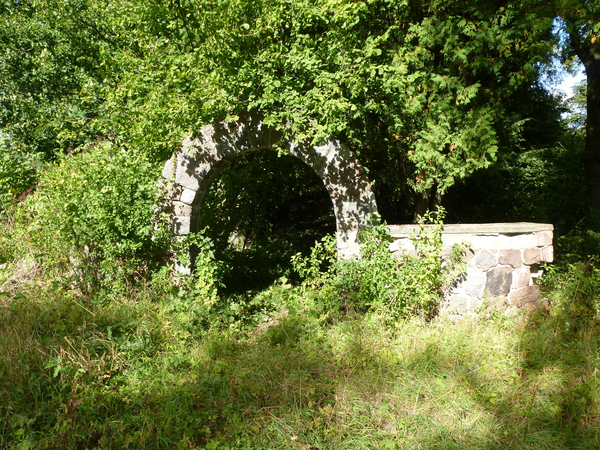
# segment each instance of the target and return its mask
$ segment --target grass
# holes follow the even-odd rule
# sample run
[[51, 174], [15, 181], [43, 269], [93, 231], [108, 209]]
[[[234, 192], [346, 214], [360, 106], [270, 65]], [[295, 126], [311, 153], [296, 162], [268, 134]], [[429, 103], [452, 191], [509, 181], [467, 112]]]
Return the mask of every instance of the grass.
[[505, 448], [532, 449], [594, 449], [600, 447], [599, 401], [600, 323], [591, 319], [574, 326], [561, 313], [535, 314], [529, 317], [468, 318], [455, 325], [441, 317], [429, 323], [414, 318], [388, 326], [385, 317], [374, 314], [336, 317], [319, 313], [319, 294], [286, 285], [272, 287], [260, 296], [271, 307], [253, 315], [259, 322], [223, 321], [214, 315], [212, 327], [199, 328], [184, 312], [175, 314], [169, 299], [151, 299], [141, 294], [107, 302], [79, 296], [66, 288], [29, 281], [12, 283], [0, 300], [0, 448], [15, 449], [352, 449], [482, 449]]

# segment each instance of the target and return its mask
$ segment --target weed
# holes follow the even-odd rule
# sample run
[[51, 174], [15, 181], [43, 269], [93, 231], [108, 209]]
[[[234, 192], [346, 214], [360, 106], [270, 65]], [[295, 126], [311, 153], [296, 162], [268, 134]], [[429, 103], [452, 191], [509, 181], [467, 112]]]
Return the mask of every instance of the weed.
[[140, 294], [106, 303], [32, 284], [22, 287], [0, 310], [0, 333], [4, 345], [0, 349], [0, 446], [4, 448], [249, 448], [503, 448], [596, 448], [600, 442], [598, 418], [600, 411], [597, 376], [600, 365], [599, 323], [589, 320], [565, 335], [557, 314], [480, 320], [469, 317], [455, 325], [442, 318], [427, 322], [421, 318], [400, 319], [392, 324], [381, 310], [373, 308], [366, 313], [324, 317], [321, 313], [321, 291], [292, 286], [284, 280], [250, 301], [262, 306], [254, 322], [243, 320], [240, 309], [220, 326], [193, 331], [193, 303], [182, 297], [185, 307], [173, 306], [174, 296], [155, 303]]
[[[296, 255], [294, 262], [295, 270], [307, 279], [306, 286], [318, 286], [322, 289], [321, 296], [331, 311], [342, 310], [348, 315], [349, 310], [363, 312], [373, 309], [378, 309], [385, 313], [392, 322], [400, 317], [419, 316], [431, 319], [436, 315], [445, 292], [449, 290], [463, 271], [462, 255], [467, 246], [456, 244], [446, 261], [442, 260], [442, 245], [441, 237], [443, 210], [439, 209], [435, 215], [427, 214], [422, 223], [433, 222], [435, 226], [426, 228], [422, 226], [420, 232], [412, 237], [416, 251], [415, 255], [404, 254], [402, 258], [394, 258], [389, 250], [388, 245], [392, 239], [386, 226], [378, 224], [377, 218], [368, 226], [361, 230], [359, 237], [361, 244], [360, 254], [354, 259], [334, 261], [332, 240], [325, 240], [315, 246], [310, 256], [306, 258]], [[323, 267], [329, 268], [323, 273]]]

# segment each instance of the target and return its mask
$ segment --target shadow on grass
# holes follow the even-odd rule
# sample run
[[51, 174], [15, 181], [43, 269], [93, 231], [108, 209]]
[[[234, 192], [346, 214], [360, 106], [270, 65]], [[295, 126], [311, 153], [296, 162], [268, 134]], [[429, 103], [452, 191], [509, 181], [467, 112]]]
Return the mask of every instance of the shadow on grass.
[[481, 322], [466, 320], [456, 326], [441, 320], [429, 324], [414, 320], [385, 329], [380, 318], [372, 316], [326, 322], [309, 312], [280, 318], [278, 323], [262, 327], [245, 338], [225, 332], [208, 334], [200, 342], [189, 338], [151, 303], [94, 307], [63, 299], [37, 307], [25, 303], [3, 311], [1, 334], [12, 350], [3, 352], [1, 391], [1, 445], [7, 448], [147, 448], [289, 449], [396, 448], [599, 448], [597, 367], [600, 362], [599, 327], [593, 323], [568, 331], [559, 318], [537, 315], [526, 321], [500, 319]]
[[[431, 443], [431, 448], [509, 448], [600, 449], [599, 405], [599, 385], [597, 376], [600, 365], [600, 325], [590, 321], [569, 330], [564, 318], [549, 316], [546, 311], [541, 310], [515, 323], [509, 322], [504, 325], [515, 327], [509, 331], [510, 340], [498, 345], [501, 341], [484, 343], [497, 348], [498, 354], [488, 361], [458, 361], [455, 355], [446, 354], [429, 357], [434, 353], [430, 349], [419, 357], [422, 362], [429, 361], [435, 368], [434, 373], [442, 373], [454, 359], [453, 377], [461, 382], [471, 404], [469, 411], [471, 415], [476, 412], [481, 420], [474, 421], [472, 429], [464, 433], [456, 433], [457, 418], [437, 432]], [[489, 323], [493, 330], [497, 324]]]

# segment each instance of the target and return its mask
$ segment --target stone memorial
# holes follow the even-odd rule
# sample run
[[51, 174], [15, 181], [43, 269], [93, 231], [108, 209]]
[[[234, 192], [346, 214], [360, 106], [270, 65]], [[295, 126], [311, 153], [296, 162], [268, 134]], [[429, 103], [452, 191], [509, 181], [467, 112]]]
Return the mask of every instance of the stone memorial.
[[[454, 244], [465, 242], [470, 246], [465, 257], [466, 271], [457, 285], [450, 293], [443, 308], [448, 314], [463, 315], [475, 312], [480, 306], [485, 306], [488, 311], [493, 309], [508, 312], [523, 308], [527, 310], [544, 305], [540, 300], [538, 287], [533, 281], [542, 275], [541, 262], [553, 262], [553, 225], [534, 223], [490, 223], [486, 224], [449, 224], [443, 226], [442, 239], [446, 252]], [[418, 225], [390, 225], [389, 230], [395, 241], [389, 246], [397, 258], [415, 251], [411, 237], [421, 229]]]
[[[211, 184], [229, 164], [242, 155], [258, 151], [283, 149], [308, 164], [320, 177], [331, 198], [336, 218], [338, 258], [347, 258], [356, 255], [359, 250], [357, 236], [359, 228], [367, 223], [368, 217], [378, 211], [371, 186], [359, 161], [348, 148], [335, 139], [329, 139], [318, 145], [309, 145], [284, 138], [282, 133], [265, 124], [260, 116], [254, 115], [230, 123], [220, 122], [205, 126], [184, 141], [181, 148], [164, 165], [163, 178], [168, 187], [164, 210], [170, 213], [176, 234], [184, 235], [201, 230], [201, 214], [205, 197]], [[553, 226], [549, 224], [523, 223], [493, 223], [489, 224], [450, 224], [443, 227], [442, 240], [447, 252], [454, 243], [467, 242], [470, 247], [465, 256], [466, 271], [445, 300], [444, 309], [447, 313], [456, 316], [473, 313], [484, 304], [488, 308], [508, 312], [520, 309], [531, 309], [541, 305], [538, 286], [533, 281], [541, 275], [540, 263], [553, 261]], [[389, 230], [394, 239], [389, 248], [397, 258], [415, 251], [411, 237], [420, 230], [420, 225], [390, 225]], [[192, 268], [178, 265], [178, 272], [188, 273]]]

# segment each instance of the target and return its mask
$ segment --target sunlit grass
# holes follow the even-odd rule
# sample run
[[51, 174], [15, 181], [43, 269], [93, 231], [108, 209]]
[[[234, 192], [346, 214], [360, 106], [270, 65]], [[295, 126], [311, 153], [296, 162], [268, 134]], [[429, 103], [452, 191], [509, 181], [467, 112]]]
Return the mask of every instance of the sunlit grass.
[[257, 325], [245, 328], [222, 325], [203, 332], [191, 330], [188, 322], [175, 322], [163, 303], [129, 298], [104, 303], [32, 285], [4, 298], [0, 313], [0, 448], [208, 448], [229, 449], [458, 448], [599, 448], [599, 409], [600, 326], [592, 321], [568, 332], [560, 316], [540, 314], [529, 317], [467, 318], [455, 325], [441, 317], [430, 323], [415, 319], [389, 325], [383, 315], [372, 314], [333, 318], [317, 313], [319, 296], [288, 287], [272, 290], [268, 296], [280, 305]]

